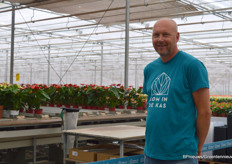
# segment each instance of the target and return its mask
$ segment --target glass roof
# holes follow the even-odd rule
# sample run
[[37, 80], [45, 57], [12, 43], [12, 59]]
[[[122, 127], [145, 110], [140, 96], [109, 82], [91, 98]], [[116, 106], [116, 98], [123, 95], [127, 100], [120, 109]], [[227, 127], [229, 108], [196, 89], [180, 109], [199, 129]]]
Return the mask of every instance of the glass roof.
[[[11, 33], [12, 1], [16, 7], [15, 13], [14, 62], [14, 74], [20, 73], [20, 81], [14, 81], [14, 83], [48, 83], [48, 71], [50, 68], [50, 83], [72, 83], [79, 84], [83, 83], [88, 84], [93, 83], [100, 84], [101, 68], [103, 72], [103, 81], [102, 85], [108, 85], [114, 83], [124, 83], [125, 47], [125, 0], [113, 1], [113, 0], [59, 1], [49, 4], [45, 4], [27, 0], [2, 1], [0, 7], [0, 82], [9, 81], [10, 69], [11, 45]], [[173, 18], [177, 23], [181, 37], [178, 45], [180, 50], [187, 52], [203, 61], [208, 70], [210, 80], [211, 94], [232, 94], [232, 76], [231, 72], [232, 62], [232, 0], [196, 0], [192, 1], [184, 0], [177, 1], [171, 0], [147, 0], [141, 1], [131, 0], [130, 15], [131, 20], [130, 24], [129, 51], [129, 84], [137, 87], [143, 85], [143, 69], [150, 62], [159, 57], [153, 48], [151, 41], [152, 28], [157, 19], [163, 16]]]

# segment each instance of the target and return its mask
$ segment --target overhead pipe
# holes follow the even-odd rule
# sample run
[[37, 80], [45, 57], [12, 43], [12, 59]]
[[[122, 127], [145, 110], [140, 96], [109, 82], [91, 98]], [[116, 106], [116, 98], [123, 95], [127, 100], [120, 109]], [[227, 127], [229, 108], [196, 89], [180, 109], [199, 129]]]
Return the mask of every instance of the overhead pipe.
[[128, 88], [128, 77], [129, 61], [129, 30], [130, 14], [130, 0], [126, 0], [126, 15], [125, 20], [126, 18], [126, 23], [125, 27], [126, 25], [125, 36], [125, 66], [124, 81], [124, 87], [127, 88]]
[[103, 83], [103, 42], [99, 43], [101, 44], [101, 68], [100, 81], [100, 85], [104, 84]]
[[8, 60], [9, 56], [9, 53], [8, 55], [9, 51], [7, 49], [6, 52], [6, 58], [5, 71], [5, 82], [8, 82], [8, 68], [9, 58]]
[[48, 87], [50, 84], [50, 54], [51, 56], [50, 51], [50, 44], [48, 47], [48, 69], [47, 82]]
[[11, 23], [12, 21], [11, 34], [11, 53], [10, 68], [10, 84], [13, 84], [13, 80], [14, 68], [14, 39], [15, 35], [14, 37], [15, 27], [15, 7], [13, 3], [12, 6], [12, 19]]

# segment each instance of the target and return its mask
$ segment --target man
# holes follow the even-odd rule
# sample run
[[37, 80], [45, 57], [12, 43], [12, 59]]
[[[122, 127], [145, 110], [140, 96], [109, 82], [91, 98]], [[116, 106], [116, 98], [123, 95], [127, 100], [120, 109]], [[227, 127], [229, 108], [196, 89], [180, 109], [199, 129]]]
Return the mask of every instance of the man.
[[153, 28], [152, 42], [154, 48], [160, 56], [160, 57], [146, 66], [144, 70], [144, 79], [143, 92], [148, 95], [147, 106], [146, 139], [145, 137], [145, 164], [160, 164], [193, 164], [198, 163], [198, 159], [190, 158], [190, 156], [200, 156], [202, 148], [209, 129], [211, 113], [210, 106], [208, 74], [206, 68], [199, 60], [188, 54], [178, 49], [177, 45], [180, 35], [178, 32], [176, 23], [172, 20], [168, 18], [162, 18], [156, 22]]

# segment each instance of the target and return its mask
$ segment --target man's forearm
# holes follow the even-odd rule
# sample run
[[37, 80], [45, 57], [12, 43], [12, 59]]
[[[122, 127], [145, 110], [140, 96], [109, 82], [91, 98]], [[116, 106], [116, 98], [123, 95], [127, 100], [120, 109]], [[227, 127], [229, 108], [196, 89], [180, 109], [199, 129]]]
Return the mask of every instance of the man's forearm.
[[[210, 125], [211, 116], [211, 112], [210, 111], [208, 112], [202, 113], [198, 113], [197, 118], [197, 133], [199, 141], [198, 148], [198, 153], [200, 153], [204, 144], [205, 140], [207, 136]], [[200, 155], [202, 154], [197, 154]]]

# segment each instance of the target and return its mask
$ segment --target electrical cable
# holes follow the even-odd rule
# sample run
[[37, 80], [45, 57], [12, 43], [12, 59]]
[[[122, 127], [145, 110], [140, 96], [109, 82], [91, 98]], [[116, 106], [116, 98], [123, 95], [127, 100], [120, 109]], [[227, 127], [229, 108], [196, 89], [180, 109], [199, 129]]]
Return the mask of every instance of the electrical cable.
[[[40, 45], [37, 39], [34, 34], [33, 32], [32, 34], [32, 35], [37, 43], [39, 47], [42, 52], [42, 53], [44, 56], [49, 65], [55, 73], [60, 79], [60, 82], [62, 80], [59, 75], [49, 61], [47, 56], [45, 54], [42, 48], [44, 47], [40, 46]], [[19, 11], [21, 10], [18, 10], [20, 14], [24, 21], [25, 23], [26, 21], [21, 12]], [[28, 24], [27, 22], [26, 24], [30, 32], [31, 31], [32, 33], [32, 31], [29, 25]]]
[[58, 83], [60, 83], [63, 78], [67, 73], [77, 58], [81, 52], [82, 50], [90, 39], [90, 38], [95, 31], [98, 27], [98, 25], [99, 25], [101, 21], [104, 17], [106, 13], [109, 9], [113, 3], [115, 1], [112, 0], [108, 7], [105, 11], [95, 27], [92, 32], [88, 37], [87, 40], [86, 40], [81, 48], [77, 53], [75, 57], [72, 62], [63, 75]]

